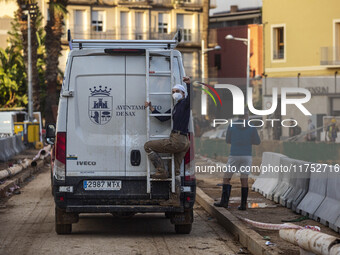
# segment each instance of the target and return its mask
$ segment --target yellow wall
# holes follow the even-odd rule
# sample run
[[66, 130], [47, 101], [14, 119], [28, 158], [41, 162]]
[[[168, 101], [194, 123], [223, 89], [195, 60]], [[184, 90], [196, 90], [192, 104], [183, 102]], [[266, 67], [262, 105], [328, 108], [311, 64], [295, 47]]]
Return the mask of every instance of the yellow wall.
[[[333, 21], [336, 19], [340, 20], [340, 0], [329, 0], [325, 1], [317, 0], [263, 0], [264, 47], [265, 54], [264, 59], [265, 72], [271, 77], [296, 76], [298, 72], [305, 76], [324, 75], [333, 75], [336, 70], [340, 70], [340, 68], [334, 69], [330, 69], [325, 66], [320, 65], [320, 47], [333, 47], [333, 39], [334, 35], [333, 28]], [[272, 48], [271, 42], [272, 34], [272, 25], [285, 24], [285, 30], [286, 42], [285, 44], [286, 58], [284, 62], [273, 62], [271, 58]]]

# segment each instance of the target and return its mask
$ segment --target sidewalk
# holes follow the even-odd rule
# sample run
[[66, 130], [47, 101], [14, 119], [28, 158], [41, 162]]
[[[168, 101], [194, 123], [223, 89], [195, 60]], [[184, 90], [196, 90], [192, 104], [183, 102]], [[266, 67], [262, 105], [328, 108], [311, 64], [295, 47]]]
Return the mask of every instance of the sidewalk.
[[[239, 177], [236, 173], [231, 180], [232, 188], [228, 211], [232, 214], [260, 222], [267, 223], [283, 224], [285, 220], [291, 220], [300, 218], [302, 216], [283, 206], [265, 198], [260, 194], [251, 190], [251, 186], [254, 182], [254, 177], [249, 179], [249, 188], [248, 207], [247, 211], [241, 211], [237, 210], [237, 207], [240, 203], [241, 197], [240, 199], [241, 187]], [[219, 173], [212, 174], [206, 173], [196, 173], [198, 187], [202, 189], [207, 195], [216, 201], [219, 201], [221, 194], [221, 186], [223, 174]], [[264, 230], [251, 227], [252, 229], [263, 237], [263, 243], [269, 240], [272, 243], [285, 254], [299, 254], [299, 248], [293, 245], [280, 239], [278, 231]], [[291, 222], [294, 224], [302, 226], [310, 225], [314, 226], [318, 226], [321, 228], [321, 232], [340, 238], [339, 234], [325, 226], [313, 220], [308, 219], [298, 222]], [[196, 157], [196, 165], [198, 166], [211, 165], [215, 163], [222, 163], [212, 159]]]

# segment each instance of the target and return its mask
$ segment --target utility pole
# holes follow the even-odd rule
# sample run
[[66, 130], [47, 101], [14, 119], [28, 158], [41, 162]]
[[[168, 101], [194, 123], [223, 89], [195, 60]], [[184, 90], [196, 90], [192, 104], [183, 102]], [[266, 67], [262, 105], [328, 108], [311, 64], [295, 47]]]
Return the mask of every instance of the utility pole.
[[[209, 44], [208, 36], [209, 28], [209, 18], [210, 0], [203, 0], [202, 16], [203, 18], [201, 36], [201, 78], [203, 83], [208, 83], [208, 54], [204, 54], [205, 48], [208, 48]], [[207, 95], [202, 89], [201, 102], [201, 107], [202, 115], [208, 115]]]
[[37, 3], [32, 3], [34, 4], [28, 4], [21, 6], [24, 11], [25, 16], [24, 14], [23, 20], [27, 20], [27, 26], [28, 26], [27, 30], [28, 34], [28, 65], [27, 69], [28, 83], [28, 112], [29, 122], [33, 121], [33, 101], [32, 96], [33, 92], [32, 83], [32, 55], [31, 34], [31, 16], [34, 17], [37, 15], [36, 11], [37, 7]]
[[28, 114], [30, 123], [32, 120], [33, 122], [33, 106], [32, 93], [33, 95], [32, 86], [32, 62], [31, 41], [31, 19], [29, 11], [28, 12], [27, 18], [28, 24]]

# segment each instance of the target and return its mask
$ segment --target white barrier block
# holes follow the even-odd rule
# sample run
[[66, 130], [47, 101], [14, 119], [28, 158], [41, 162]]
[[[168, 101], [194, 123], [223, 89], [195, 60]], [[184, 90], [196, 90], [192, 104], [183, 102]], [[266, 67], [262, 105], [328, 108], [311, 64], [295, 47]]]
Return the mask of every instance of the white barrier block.
[[282, 154], [270, 152], [264, 152], [262, 156], [262, 164], [261, 173], [259, 177], [257, 178], [252, 187], [252, 189], [262, 194], [266, 197], [272, 199], [272, 192], [278, 184], [278, 182], [279, 172], [274, 172], [269, 170], [276, 166], [279, 167], [280, 165], [280, 159], [287, 156]]
[[[279, 174], [278, 180], [278, 184], [274, 190], [272, 191], [273, 195], [273, 200], [277, 203], [281, 202], [280, 201], [280, 197], [291, 190], [292, 188], [293, 187], [289, 184], [291, 179], [292, 174], [290, 170], [289, 169], [292, 159], [291, 159], [287, 157], [282, 157], [280, 160], [280, 166], [282, 166], [282, 169]], [[285, 168], [288, 167], [288, 169]]]
[[21, 137], [21, 135], [16, 135], [15, 138], [17, 149], [18, 147], [20, 152], [21, 152], [26, 149]]
[[296, 207], [301, 201], [308, 191], [309, 182], [310, 174], [309, 168], [310, 164], [309, 162], [288, 158], [283, 158], [282, 163], [285, 167], [290, 169], [289, 179], [287, 183], [287, 188], [286, 192], [279, 194], [275, 192], [274, 198], [275, 195], [279, 196], [279, 200], [282, 205], [290, 208], [294, 207], [293, 209], [294, 211]]
[[12, 136], [11, 139], [13, 149], [15, 153], [15, 155], [19, 154], [20, 152], [20, 148], [17, 147], [16, 138], [16, 136]]
[[8, 157], [8, 151], [5, 149], [6, 145], [5, 138], [0, 138], [0, 161], [7, 161]]
[[336, 231], [339, 231], [340, 225], [337, 221], [340, 216], [340, 188], [339, 190], [340, 184], [340, 171], [336, 172], [333, 166], [328, 174], [327, 183], [326, 196], [322, 203], [316, 211], [313, 218], [318, 221]]
[[296, 212], [300, 213], [303, 215], [307, 215], [311, 218], [313, 218], [314, 214], [321, 204], [325, 198], [326, 196], [327, 183], [327, 179], [328, 173], [326, 172], [322, 174], [314, 171], [312, 171], [310, 176], [309, 187], [308, 192], [302, 200], [298, 205], [296, 209]]

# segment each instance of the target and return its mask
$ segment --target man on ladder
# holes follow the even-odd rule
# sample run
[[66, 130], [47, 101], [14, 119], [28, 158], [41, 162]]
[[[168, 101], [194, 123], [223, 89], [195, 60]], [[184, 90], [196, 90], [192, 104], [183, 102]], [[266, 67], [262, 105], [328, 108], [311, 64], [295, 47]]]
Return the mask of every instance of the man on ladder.
[[[158, 179], [166, 179], [169, 175], [161, 158], [158, 153], [169, 153], [174, 154], [175, 170], [176, 176], [180, 174], [180, 165], [190, 145], [190, 142], [188, 138], [188, 127], [190, 115], [190, 77], [184, 77], [182, 81], [186, 83], [186, 89], [183, 85], [177, 84], [172, 89], [172, 97], [176, 103], [172, 111], [172, 116], [157, 116], [155, 117], [163, 122], [168, 120], [172, 117], [173, 121], [173, 127], [169, 139], [152, 140], [145, 143], [144, 148], [147, 153], [150, 160], [156, 169], [156, 173], [151, 176], [151, 178]], [[152, 113], [160, 113], [152, 106], [151, 102], [145, 102], [145, 107], [148, 107]], [[170, 113], [172, 109], [170, 109], [165, 113]]]

